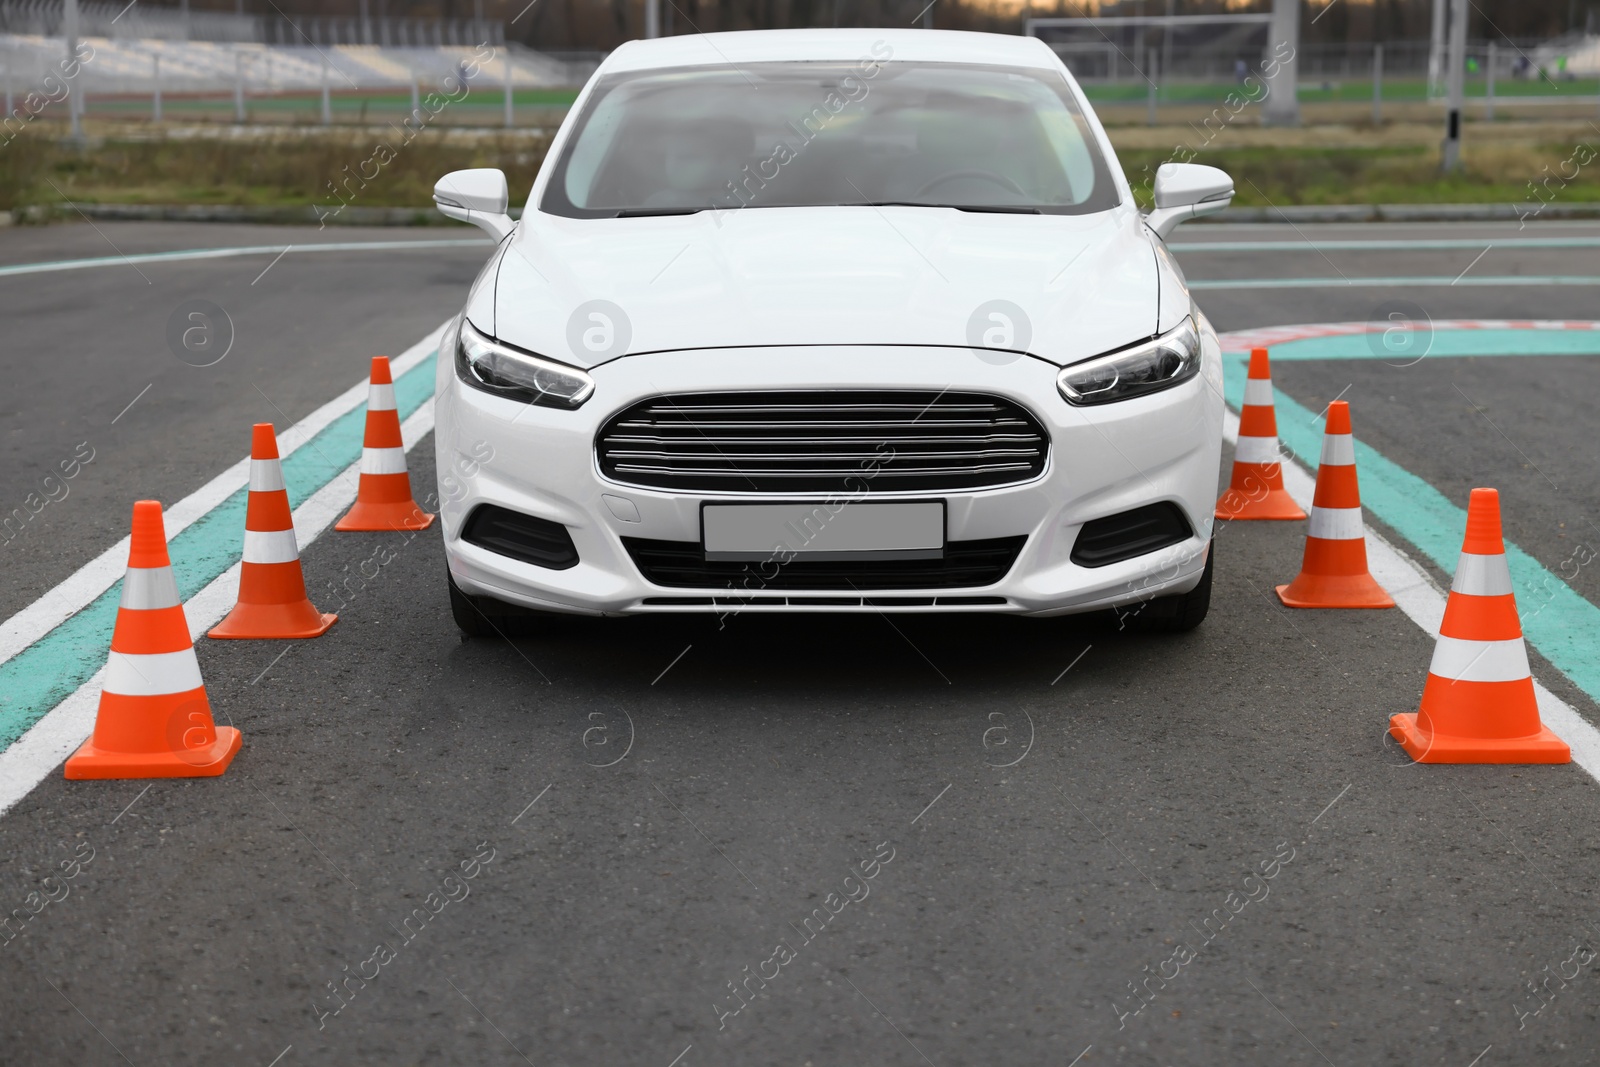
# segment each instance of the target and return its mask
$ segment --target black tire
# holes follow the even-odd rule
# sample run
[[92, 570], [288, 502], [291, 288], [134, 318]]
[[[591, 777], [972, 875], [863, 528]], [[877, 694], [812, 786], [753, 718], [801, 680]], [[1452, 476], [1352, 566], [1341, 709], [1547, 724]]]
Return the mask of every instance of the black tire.
[[462, 591], [447, 572], [450, 604], [454, 622], [466, 637], [492, 638], [517, 636], [539, 628], [541, 622], [557, 618], [556, 614], [511, 604], [491, 598], [467, 594]]
[[1193, 630], [1203, 622], [1209, 611], [1213, 581], [1215, 547], [1214, 540], [1208, 549], [1207, 560], [1199, 583], [1189, 592], [1155, 599], [1141, 604], [1117, 610], [1115, 614], [1121, 629], [1147, 633], [1178, 633]]

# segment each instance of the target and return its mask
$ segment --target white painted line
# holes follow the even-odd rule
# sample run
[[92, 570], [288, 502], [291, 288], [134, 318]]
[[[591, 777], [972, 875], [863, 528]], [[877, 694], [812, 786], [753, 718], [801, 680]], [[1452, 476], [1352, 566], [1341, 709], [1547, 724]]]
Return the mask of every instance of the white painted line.
[[[49, 712], [0, 755], [0, 815], [4, 814], [58, 767], [92, 733], [105, 671], [104, 667]], [[294, 511], [295, 532], [301, 546], [310, 546], [355, 500], [360, 463], [353, 463]], [[197, 641], [231, 609], [237, 597], [240, 566], [237, 562], [183, 605], [193, 640]], [[434, 427], [434, 402], [430, 397], [402, 425], [402, 436], [408, 451]], [[227, 699], [219, 699], [208, 692], [216, 721], [228, 726]], [[124, 564], [127, 552], [126, 540], [119, 550]], [[431, 350], [431, 337], [423, 343], [423, 354]], [[248, 471], [248, 459], [234, 468]], [[359, 388], [364, 397], [365, 382]]]
[[[0, 624], [0, 664], [17, 655], [101, 595], [121, 578], [126, 568], [131, 538], [125, 536], [60, 584]], [[248, 484], [250, 461], [248, 454], [199, 489], [164, 510], [164, 522], [169, 541]], [[278, 435], [280, 453], [285, 459], [321, 430], [366, 401], [369, 382], [362, 380]], [[431, 354], [443, 329], [443, 324], [392, 361], [394, 375], [403, 375]]]
[[[1369, 526], [1364, 527], [1370, 573], [1395, 601], [1400, 610], [1432, 638], [1437, 638], [1445, 609], [1446, 595], [1428, 573]], [[1533, 682], [1542, 723], [1570, 745], [1573, 762], [1600, 781], [1600, 730], [1542, 684], [1536, 677]], [[1295, 460], [1281, 463], [1285, 487], [1296, 503], [1309, 512], [1316, 486], [1313, 474]], [[1224, 436], [1231, 443], [1237, 439], [1239, 418], [1231, 409], [1225, 409]], [[1387, 714], [1417, 710], [1410, 704], [1382, 710], [1382, 721], [1374, 727], [1387, 729]], [[1420, 689], [1413, 697], [1420, 702]]]
[[[283, 253], [286, 249], [276, 245], [185, 250], [0, 266], [0, 277], [88, 269], [111, 266], [164, 263]], [[486, 252], [492, 250], [485, 238], [462, 239], [353, 242], [326, 243], [295, 246], [302, 252], [342, 252], [420, 250], [439, 248], [483, 247]]]

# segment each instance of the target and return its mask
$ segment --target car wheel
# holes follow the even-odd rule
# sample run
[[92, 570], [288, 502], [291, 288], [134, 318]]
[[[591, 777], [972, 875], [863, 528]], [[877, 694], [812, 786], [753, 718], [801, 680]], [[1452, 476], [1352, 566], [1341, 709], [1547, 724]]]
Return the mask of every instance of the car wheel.
[[507, 637], [525, 633], [538, 627], [539, 622], [556, 618], [555, 614], [511, 604], [490, 598], [468, 594], [462, 591], [447, 572], [447, 578], [452, 615], [458, 628], [466, 637]]
[[1207, 560], [1199, 583], [1189, 592], [1155, 599], [1126, 609], [1119, 609], [1116, 613], [1121, 629], [1150, 633], [1177, 633], [1192, 630], [1200, 625], [1208, 614], [1212, 590], [1215, 549], [1214, 540], [1208, 550]]

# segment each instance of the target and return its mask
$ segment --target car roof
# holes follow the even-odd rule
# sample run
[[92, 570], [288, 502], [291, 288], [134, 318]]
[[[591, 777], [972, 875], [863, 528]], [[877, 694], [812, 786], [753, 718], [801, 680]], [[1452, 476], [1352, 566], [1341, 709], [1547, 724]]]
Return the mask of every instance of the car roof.
[[891, 61], [949, 62], [1028, 67], [1056, 67], [1057, 62], [1049, 47], [1037, 38], [973, 32], [909, 29], [849, 28], [742, 31], [685, 35], [627, 42], [613, 51], [600, 68], [601, 73], [703, 65], [736, 66], [741, 63], [785, 61]]

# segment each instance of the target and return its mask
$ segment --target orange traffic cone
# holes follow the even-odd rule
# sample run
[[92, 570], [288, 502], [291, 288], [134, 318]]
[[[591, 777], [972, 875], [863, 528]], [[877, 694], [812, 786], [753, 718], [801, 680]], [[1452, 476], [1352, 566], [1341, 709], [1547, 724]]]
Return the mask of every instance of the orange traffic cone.
[[1229, 490], [1217, 502], [1215, 518], [1235, 520], [1297, 520], [1306, 518], [1305, 514], [1284, 489], [1275, 419], [1274, 399], [1267, 348], [1252, 348]]
[[134, 504], [130, 555], [93, 735], [65, 762], [66, 779], [120, 779], [216, 776], [224, 773], [242, 743], [238, 729], [215, 726], [168, 555], [161, 505], [153, 500]]
[[1416, 761], [1426, 763], [1534, 764], [1570, 762], [1570, 747], [1541, 723], [1502, 538], [1498, 491], [1479, 487], [1471, 492], [1464, 544], [1447, 603], [1418, 713], [1391, 716], [1390, 732]]
[[386, 531], [427, 528], [436, 516], [422, 511], [412, 497], [388, 357], [372, 358], [368, 407], [357, 500], [350, 510], [334, 525], [338, 531]]
[[1301, 572], [1290, 584], [1275, 587], [1282, 603], [1299, 608], [1391, 608], [1395, 604], [1368, 571], [1351, 425], [1347, 403], [1336, 399], [1329, 406]]
[[307, 597], [293, 526], [292, 515], [272, 423], [253, 426], [249, 489], [238, 602], [225, 619], [207, 633], [210, 638], [233, 639], [304, 638], [320, 636], [335, 622], [337, 615], [319, 613]]

